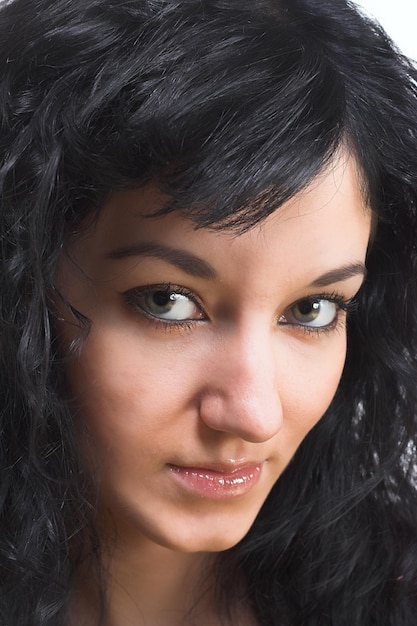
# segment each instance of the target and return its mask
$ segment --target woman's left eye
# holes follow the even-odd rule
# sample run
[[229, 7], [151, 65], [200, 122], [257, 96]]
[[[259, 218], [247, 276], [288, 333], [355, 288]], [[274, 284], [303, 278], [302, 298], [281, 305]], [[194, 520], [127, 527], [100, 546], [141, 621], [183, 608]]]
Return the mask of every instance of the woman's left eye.
[[125, 294], [125, 298], [128, 304], [135, 309], [139, 309], [146, 315], [154, 318], [171, 322], [180, 322], [182, 321], [204, 319], [204, 315], [201, 309], [194, 300], [191, 294], [183, 289], [170, 286], [151, 286], [144, 288], [131, 290]]
[[287, 309], [279, 319], [279, 323], [309, 328], [322, 329], [331, 327], [337, 321], [339, 309], [342, 308], [340, 303], [334, 300], [318, 297], [312, 298], [305, 298], [296, 302]]

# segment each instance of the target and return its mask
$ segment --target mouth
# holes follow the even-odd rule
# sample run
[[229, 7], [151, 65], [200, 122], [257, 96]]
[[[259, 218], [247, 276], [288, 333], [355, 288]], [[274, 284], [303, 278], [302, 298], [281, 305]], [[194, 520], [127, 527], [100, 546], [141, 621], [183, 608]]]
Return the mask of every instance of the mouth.
[[188, 491], [192, 492], [201, 497], [216, 499], [236, 498], [247, 494], [258, 482], [261, 478], [263, 463], [254, 462], [256, 463], [247, 463], [238, 466], [224, 465], [205, 467], [194, 467], [169, 464], [168, 467], [175, 481]]

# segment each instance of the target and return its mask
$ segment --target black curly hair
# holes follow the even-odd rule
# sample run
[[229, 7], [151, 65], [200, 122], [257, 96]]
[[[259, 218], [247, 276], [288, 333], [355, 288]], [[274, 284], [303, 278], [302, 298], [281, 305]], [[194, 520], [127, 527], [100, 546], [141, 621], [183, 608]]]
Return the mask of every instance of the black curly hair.
[[233, 571], [245, 576], [249, 598], [261, 626], [413, 626], [417, 616], [416, 371], [415, 354], [417, 146], [417, 73], [412, 63], [401, 55], [381, 28], [344, 0], [10, 0], [0, 7], [0, 398], [0, 624], [11, 626], [56, 626], [65, 624], [66, 607], [77, 562], [77, 547], [88, 537], [99, 567], [99, 550], [92, 522], [94, 512], [74, 438], [70, 412], [65, 401], [63, 376], [55, 348], [49, 301], [65, 236], [98, 210], [107, 194], [155, 181], [171, 199], [162, 212], [186, 210], [199, 226], [247, 230], [312, 182], [343, 144], [355, 156], [363, 182], [363, 193], [375, 216], [374, 238], [367, 260], [367, 277], [348, 325], [348, 355], [339, 388], [328, 411], [303, 442], [270, 494], [249, 534], [235, 547], [218, 556], [219, 598], [226, 608], [234, 604]]

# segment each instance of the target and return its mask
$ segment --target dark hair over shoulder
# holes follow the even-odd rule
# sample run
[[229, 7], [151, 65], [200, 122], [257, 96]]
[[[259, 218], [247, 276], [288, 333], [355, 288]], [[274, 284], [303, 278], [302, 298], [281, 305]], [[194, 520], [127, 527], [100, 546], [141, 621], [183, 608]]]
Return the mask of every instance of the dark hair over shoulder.
[[[308, 435], [272, 491], [247, 538], [219, 558], [219, 592], [225, 607], [234, 601], [232, 569], [245, 574], [253, 608], [262, 626], [412, 626], [417, 613], [416, 374], [415, 354], [417, 149], [417, 73], [412, 63], [399, 54], [381, 28], [343, 0], [11, 0], [0, 8], [0, 434], [0, 622], [12, 626], [54, 626], [65, 621], [65, 609], [77, 556], [76, 546], [92, 529], [90, 507], [65, 398], [48, 305], [65, 236], [97, 210], [108, 193], [154, 181], [171, 197], [163, 211], [184, 210], [200, 225], [243, 230], [260, 221], [312, 181], [343, 145], [354, 155], [360, 171], [364, 195], [375, 216], [375, 230], [367, 261], [368, 275], [348, 324], [348, 355], [340, 386], [327, 414]], [[80, 332], [88, 321], [79, 318]]]

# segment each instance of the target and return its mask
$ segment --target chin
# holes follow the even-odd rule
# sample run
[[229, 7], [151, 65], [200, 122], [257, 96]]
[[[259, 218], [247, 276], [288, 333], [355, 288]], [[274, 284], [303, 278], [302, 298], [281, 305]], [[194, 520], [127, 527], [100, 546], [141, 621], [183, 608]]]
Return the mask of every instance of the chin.
[[162, 533], [156, 533], [150, 538], [156, 543], [164, 547], [177, 552], [189, 553], [202, 552], [223, 552], [233, 547], [241, 541], [250, 529], [252, 522], [239, 525], [233, 523], [233, 518], [219, 523], [209, 525], [203, 522], [199, 524], [193, 524], [182, 530], [178, 528], [176, 532], [170, 532], [169, 535]]

